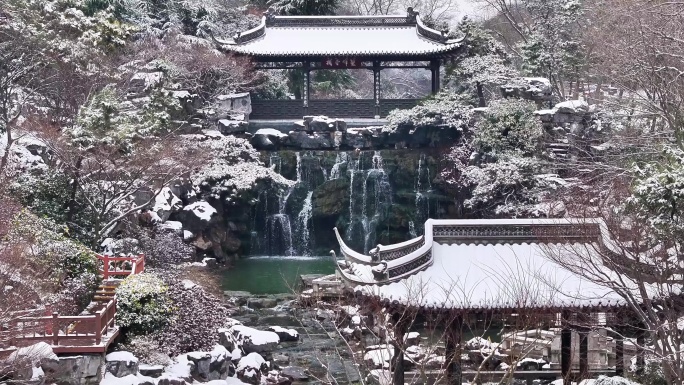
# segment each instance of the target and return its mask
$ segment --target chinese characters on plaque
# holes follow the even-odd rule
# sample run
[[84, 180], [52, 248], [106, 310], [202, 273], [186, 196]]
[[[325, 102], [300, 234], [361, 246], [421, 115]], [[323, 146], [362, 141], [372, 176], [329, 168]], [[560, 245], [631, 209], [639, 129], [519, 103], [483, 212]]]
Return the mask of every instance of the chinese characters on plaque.
[[321, 68], [360, 68], [362, 64], [361, 60], [357, 58], [326, 58], [321, 63]]

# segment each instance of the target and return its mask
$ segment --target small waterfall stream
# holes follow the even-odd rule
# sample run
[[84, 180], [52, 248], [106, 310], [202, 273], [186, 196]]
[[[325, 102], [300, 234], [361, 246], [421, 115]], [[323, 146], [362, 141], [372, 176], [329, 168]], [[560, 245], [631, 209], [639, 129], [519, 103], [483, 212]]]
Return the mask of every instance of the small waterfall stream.
[[[354, 151], [329, 152], [317, 151], [282, 152], [265, 154], [265, 161], [278, 173], [297, 183], [287, 188], [275, 188], [260, 193], [252, 219], [251, 254], [267, 256], [299, 256], [322, 255], [336, 244], [330, 230], [337, 225], [350, 247], [367, 254], [381, 240], [403, 241], [408, 235], [414, 237], [422, 233], [424, 222], [435, 211], [430, 202], [432, 189], [430, 164], [427, 156], [416, 152]], [[320, 226], [321, 232], [314, 230]]]

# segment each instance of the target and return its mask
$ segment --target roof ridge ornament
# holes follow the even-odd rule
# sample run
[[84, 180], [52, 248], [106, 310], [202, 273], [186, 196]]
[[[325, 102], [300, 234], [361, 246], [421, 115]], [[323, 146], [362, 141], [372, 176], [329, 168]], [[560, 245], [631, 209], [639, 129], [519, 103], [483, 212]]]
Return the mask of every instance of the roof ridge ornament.
[[275, 10], [273, 7], [269, 7], [263, 14], [265, 18], [265, 22], [266, 26], [270, 26], [274, 25], [276, 14]]
[[407, 10], [407, 22], [413, 24], [415, 24], [416, 23], [419, 12], [414, 10], [413, 7], [408, 7]]

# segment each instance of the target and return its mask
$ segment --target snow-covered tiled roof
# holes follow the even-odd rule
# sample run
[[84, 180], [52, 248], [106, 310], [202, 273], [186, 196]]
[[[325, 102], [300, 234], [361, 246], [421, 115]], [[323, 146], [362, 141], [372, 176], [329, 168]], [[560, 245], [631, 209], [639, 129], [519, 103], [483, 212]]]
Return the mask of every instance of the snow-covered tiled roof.
[[224, 47], [235, 52], [254, 56], [341, 57], [351, 57], [360, 58], [380, 55], [410, 57], [421, 57], [447, 53], [458, 49], [461, 45], [462, 39], [448, 39], [445, 34], [429, 28], [422, 24], [417, 14], [410, 14], [406, 16], [273, 16], [264, 16], [261, 25], [253, 29], [236, 35], [232, 41], [226, 43]]
[[623, 299], [611, 289], [594, 283], [559, 264], [559, 255], [566, 254], [575, 259], [581, 254], [588, 259], [599, 258], [606, 247], [611, 248], [604, 223], [600, 220], [584, 219], [439, 220], [426, 221], [424, 240], [417, 238], [412, 242], [380, 247], [380, 250], [406, 251], [390, 254], [393, 259], [384, 259], [382, 253], [363, 258], [357, 255], [348, 255], [348, 248], [340, 238], [341, 252], [347, 261], [339, 263], [339, 273], [351, 288], [358, 293], [413, 306], [460, 309], [493, 308], [546, 308], [624, 305]]

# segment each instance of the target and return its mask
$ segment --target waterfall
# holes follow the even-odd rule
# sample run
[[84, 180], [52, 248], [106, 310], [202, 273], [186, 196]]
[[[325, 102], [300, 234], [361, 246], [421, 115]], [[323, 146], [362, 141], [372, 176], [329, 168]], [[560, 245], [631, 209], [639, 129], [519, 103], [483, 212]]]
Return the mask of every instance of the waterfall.
[[285, 255], [290, 256], [294, 255], [293, 243], [291, 225], [289, 216], [285, 214], [275, 214], [267, 217], [267, 229], [269, 233], [268, 235], [269, 245], [269, 253], [273, 255], [280, 255], [276, 252], [282, 250]]
[[331, 169], [330, 174], [328, 180], [340, 179], [341, 175], [340, 172], [340, 168], [343, 164], [347, 164], [350, 158], [349, 154], [345, 152], [337, 152], [336, 159], [334, 164]]
[[418, 236], [416, 230], [414, 221], [410, 221], [408, 222], [409, 228], [409, 234], [411, 238], [415, 238]]
[[309, 191], [305, 200], [301, 211], [299, 212], [297, 220], [298, 242], [298, 253], [301, 255], [310, 255], [311, 253], [310, 236], [309, 223], [312, 217], [312, 201], [313, 191]]
[[[391, 187], [386, 173], [384, 169], [383, 161], [380, 151], [375, 151], [370, 161], [370, 169], [363, 170], [364, 158], [364, 152], [360, 153], [358, 159], [349, 161], [348, 171], [350, 179], [349, 223], [347, 228], [346, 237], [348, 241], [361, 246], [366, 254], [373, 247], [377, 237], [377, 225], [384, 216], [391, 201]], [[360, 183], [361, 187], [354, 185]], [[359, 195], [358, 187], [361, 191]]]
[[[417, 233], [417, 230], [423, 231], [425, 222], [430, 214], [430, 203], [429, 196], [424, 193], [431, 192], [431, 184], [429, 172], [427, 165], [426, 155], [421, 152], [418, 163], [418, 168], [414, 185], [415, 199], [415, 221], [413, 221], [413, 232], [410, 236], [415, 237]], [[427, 183], [427, 188], [424, 188], [423, 178]], [[418, 226], [416, 230], [416, 222]]]

